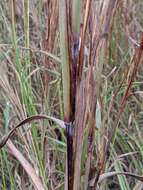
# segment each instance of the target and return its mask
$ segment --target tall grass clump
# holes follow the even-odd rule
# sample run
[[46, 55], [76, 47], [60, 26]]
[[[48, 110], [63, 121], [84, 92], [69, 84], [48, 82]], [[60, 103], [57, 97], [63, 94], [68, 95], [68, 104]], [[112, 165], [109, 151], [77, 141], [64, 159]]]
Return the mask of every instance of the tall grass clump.
[[142, 165], [143, 154], [142, 133], [142, 70], [141, 65], [142, 61], [143, 41], [141, 8], [143, 5], [141, 0], [134, 1], [106, 0], [97, 1], [93, 0], [55, 0], [51, 1], [23, 0], [13, 0], [9, 1], [1, 1], [0, 6], [1, 13], [0, 22], [0, 125], [0, 164], [1, 168], [0, 183], [0, 189], [34, 189], [43, 190], [48, 189], [52, 190], [61, 189], [69, 190], [106, 189], [138, 190], [143, 188]]

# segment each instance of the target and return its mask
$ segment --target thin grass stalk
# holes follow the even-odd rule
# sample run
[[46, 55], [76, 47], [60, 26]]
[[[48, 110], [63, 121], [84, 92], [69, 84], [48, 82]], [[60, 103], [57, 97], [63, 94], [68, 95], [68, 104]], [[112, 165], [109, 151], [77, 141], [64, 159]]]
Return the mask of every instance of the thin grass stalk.
[[12, 40], [14, 41], [12, 41], [14, 45], [15, 49], [17, 49], [16, 37], [15, 24], [15, 0], [12, 0], [11, 3], [12, 3], [11, 7], [11, 11], [12, 23], [12, 38], [13, 36]]
[[83, 66], [84, 54], [85, 37], [86, 33], [87, 25], [90, 13], [90, 8], [92, 1], [93, 0], [87, 0], [86, 2], [86, 6], [85, 10], [84, 19], [83, 26], [81, 34], [81, 42], [79, 54], [79, 58], [78, 67], [77, 76], [78, 82], [80, 82], [82, 75]]
[[17, 36], [16, 31], [15, 27], [16, 29], [15, 14], [15, 0], [10, 1], [12, 2], [11, 10], [12, 24], [12, 42], [15, 53], [15, 60], [16, 68], [20, 74], [21, 69], [20, 58], [19, 57], [20, 53], [17, 42]]
[[[58, 0], [50, 1], [46, 0], [43, 5], [44, 14], [45, 22], [45, 29], [43, 41], [42, 45], [45, 51], [53, 53], [55, 46], [56, 39], [57, 35], [58, 19]], [[42, 79], [43, 77], [44, 92], [43, 96], [46, 98], [48, 94], [49, 89], [49, 85], [51, 78], [49, 75], [48, 76], [46, 70], [43, 74]], [[53, 60], [49, 59], [49, 57], [45, 57], [44, 60], [43, 65], [47, 68], [51, 70], [54, 66], [54, 64]]]
[[29, 40], [29, 8], [30, 4], [29, 0], [24, 0], [24, 25], [25, 39], [25, 47], [28, 48], [29, 48], [29, 43], [30, 45]]

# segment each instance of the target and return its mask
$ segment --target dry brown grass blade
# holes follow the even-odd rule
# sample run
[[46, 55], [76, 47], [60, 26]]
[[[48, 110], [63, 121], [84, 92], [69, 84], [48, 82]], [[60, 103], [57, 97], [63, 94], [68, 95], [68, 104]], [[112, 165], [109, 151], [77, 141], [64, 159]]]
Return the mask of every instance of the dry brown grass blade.
[[[103, 183], [101, 182], [110, 177], [112, 177], [116, 175], [123, 175], [132, 177], [138, 180], [143, 182], [143, 176], [137, 175], [133, 173], [127, 172], [106, 172], [108, 173], [101, 174], [99, 178], [98, 183]], [[95, 178], [90, 181], [90, 185], [91, 187], [94, 186], [94, 182], [96, 178]]]
[[7, 144], [7, 146], [10, 151], [10, 152], [20, 163], [28, 175], [31, 179], [33, 183], [33, 184], [37, 190], [45, 190], [45, 189], [40, 179], [37, 175], [35, 171], [29, 163], [21, 153], [13, 144], [10, 139], [9, 141], [8, 139]]
[[48, 116], [44, 115], [34, 115], [36, 116], [32, 116], [26, 119], [21, 122], [16, 126], [12, 129], [10, 130], [8, 134], [4, 135], [0, 141], [0, 149], [5, 145], [8, 140], [13, 134], [17, 128], [21, 127], [21, 126], [30, 122], [34, 120], [38, 120], [45, 119], [51, 120], [55, 122], [61, 127], [65, 129], [66, 128], [65, 125], [64, 121], [62, 121], [53, 117]]
[[90, 9], [92, 1], [93, 0], [87, 0], [86, 2], [86, 6], [84, 16], [83, 28], [81, 28], [81, 43], [79, 53], [79, 59], [78, 64], [77, 77], [78, 75], [77, 80], [80, 82], [82, 75], [83, 67], [84, 51], [85, 39], [86, 35], [86, 31], [89, 18], [90, 13]]
[[92, 165], [91, 163], [93, 154], [93, 148], [95, 136], [95, 130], [96, 128], [95, 123], [95, 119], [96, 101], [96, 92], [94, 76], [93, 66], [91, 65], [89, 69], [88, 75], [87, 86], [87, 106], [86, 108], [88, 116], [87, 127], [88, 125], [88, 148], [87, 159], [85, 169], [85, 185], [84, 189], [87, 189], [88, 182], [91, 171]]
[[[55, 44], [57, 35], [58, 19], [58, 1], [56, 0], [53, 1], [45, 0], [43, 4], [45, 20], [45, 32], [44, 37], [42, 43], [43, 48], [44, 50], [49, 52], [52, 53], [54, 52]], [[43, 76], [44, 90], [44, 97], [46, 97], [48, 92], [48, 85], [51, 79], [47, 74], [47, 72], [44, 72]], [[43, 65], [47, 68], [50, 69], [52, 69], [57, 66], [55, 64], [49, 57], [45, 57]]]
[[133, 61], [134, 62], [133, 69], [132, 73], [129, 80], [127, 88], [125, 92], [125, 94], [122, 100], [121, 105], [121, 109], [120, 107], [121, 113], [124, 108], [124, 105], [129, 94], [130, 89], [135, 78], [139, 67], [141, 60], [142, 62], [143, 47], [143, 32], [141, 36], [140, 46], [136, 51]]
[[[135, 54], [133, 58], [133, 69], [129, 80], [128, 85], [125, 91], [125, 93], [121, 101], [120, 107], [119, 110], [117, 117], [116, 123], [111, 133], [110, 140], [109, 138], [108, 147], [109, 145], [112, 139], [113, 140], [114, 140], [116, 129], [117, 128], [122, 114], [126, 104], [127, 100], [127, 98], [128, 98], [130, 94], [130, 90], [132, 86], [133, 82], [135, 78], [140, 64], [142, 60], [143, 50], [143, 32], [141, 35], [140, 46], [141, 47], [137, 48]], [[109, 150], [109, 147], [108, 148]]]
[[82, 148], [84, 136], [85, 129], [87, 124], [89, 127], [88, 134], [89, 132], [89, 139], [88, 154], [89, 158], [88, 161], [88, 165], [86, 165], [86, 169], [87, 169], [85, 178], [86, 178], [90, 177], [88, 176], [90, 172], [90, 164], [92, 155], [92, 151], [94, 138], [95, 122], [94, 120], [96, 104], [95, 87], [95, 83], [93, 75], [93, 68], [91, 65], [88, 71], [86, 78], [82, 77], [80, 85], [80, 87], [77, 92], [76, 106], [75, 130], [74, 149], [75, 153], [74, 172], [74, 190], [76, 190], [80, 188], [80, 173]]
[[86, 121], [86, 104], [85, 83], [85, 79], [82, 79], [80, 83], [80, 86], [78, 90], [77, 89], [76, 100], [76, 104], [75, 121], [75, 133], [73, 141], [74, 143], [74, 158], [75, 156], [74, 165], [74, 190], [79, 190], [80, 188], [80, 177], [81, 159], [82, 147], [83, 141], [84, 129]]

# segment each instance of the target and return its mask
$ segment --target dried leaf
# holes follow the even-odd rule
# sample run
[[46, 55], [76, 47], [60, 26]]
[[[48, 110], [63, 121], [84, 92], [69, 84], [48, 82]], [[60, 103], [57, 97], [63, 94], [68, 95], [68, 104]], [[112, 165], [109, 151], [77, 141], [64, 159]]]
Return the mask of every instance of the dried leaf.
[[[143, 182], [143, 176], [137, 175], [133, 173], [127, 172], [106, 172], [108, 173], [101, 174], [99, 178], [98, 183], [100, 183], [104, 180], [110, 177], [117, 175], [123, 175], [132, 177], [138, 180]], [[90, 181], [90, 186], [92, 187], [94, 184], [94, 180], [95, 182], [96, 177]]]
[[11, 154], [19, 161], [21, 165], [24, 169], [27, 174], [31, 179], [35, 188], [33, 188], [39, 190], [43, 190], [45, 189], [40, 178], [36, 173], [32, 166], [31, 165], [28, 161], [22, 154], [14, 145], [11, 141], [12, 140], [8, 140], [7, 145], [7, 146], [9, 149]]
[[53, 121], [60, 126], [60, 127], [65, 129], [66, 128], [65, 123], [65, 122], [56, 118], [50, 116], [44, 115], [35, 115], [33, 116], [32, 116], [28, 118], [27, 118], [21, 122], [16, 126], [14, 128], [10, 130], [8, 134], [4, 135], [0, 141], [0, 149], [5, 145], [8, 139], [12, 136], [16, 129], [23, 125], [28, 123], [34, 120], [45, 119], [51, 120]]

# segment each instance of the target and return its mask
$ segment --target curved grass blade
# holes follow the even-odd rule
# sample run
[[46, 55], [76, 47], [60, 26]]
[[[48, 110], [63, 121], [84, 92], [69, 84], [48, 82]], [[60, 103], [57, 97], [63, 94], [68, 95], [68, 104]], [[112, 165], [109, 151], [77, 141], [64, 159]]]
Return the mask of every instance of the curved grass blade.
[[[108, 173], [101, 174], [99, 178], [98, 183], [100, 183], [104, 180], [110, 177], [117, 175], [123, 175], [132, 177], [138, 180], [143, 182], [143, 176], [138, 175], [133, 173], [127, 172], [106, 172]], [[90, 181], [90, 186], [93, 187], [94, 186], [94, 182], [96, 179], [96, 177]]]
[[0, 143], [0, 149], [4, 146], [10, 137], [12, 136], [16, 129], [23, 125], [28, 123], [34, 120], [45, 119], [51, 120], [53, 121], [61, 127], [61, 128], [66, 129], [65, 122], [61, 120], [50, 116], [44, 115], [35, 115], [30, 117], [29, 117], [25, 119], [12, 129], [8, 132], [9, 133], [5, 135], [1, 138]]

